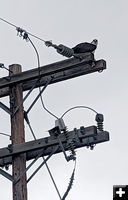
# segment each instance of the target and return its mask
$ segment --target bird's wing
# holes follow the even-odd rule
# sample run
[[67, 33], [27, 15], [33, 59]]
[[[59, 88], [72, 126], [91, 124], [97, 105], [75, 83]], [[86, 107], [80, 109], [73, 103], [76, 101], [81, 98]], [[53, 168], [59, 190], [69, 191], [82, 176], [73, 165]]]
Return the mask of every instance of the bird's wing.
[[81, 53], [92, 52], [96, 49], [96, 45], [90, 43], [84, 42], [86, 43], [81, 43], [72, 48], [74, 51], [74, 53]]

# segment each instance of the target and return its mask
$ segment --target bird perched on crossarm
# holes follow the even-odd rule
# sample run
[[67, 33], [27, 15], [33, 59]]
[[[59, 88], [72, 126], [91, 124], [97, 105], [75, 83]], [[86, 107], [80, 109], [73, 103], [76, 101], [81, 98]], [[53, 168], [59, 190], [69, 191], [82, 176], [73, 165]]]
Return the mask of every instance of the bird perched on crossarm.
[[98, 41], [99, 40], [95, 39], [90, 43], [87, 42], [81, 43], [72, 48], [74, 52], [74, 54], [87, 53], [87, 52], [94, 53], [96, 48], [97, 48], [98, 42]]

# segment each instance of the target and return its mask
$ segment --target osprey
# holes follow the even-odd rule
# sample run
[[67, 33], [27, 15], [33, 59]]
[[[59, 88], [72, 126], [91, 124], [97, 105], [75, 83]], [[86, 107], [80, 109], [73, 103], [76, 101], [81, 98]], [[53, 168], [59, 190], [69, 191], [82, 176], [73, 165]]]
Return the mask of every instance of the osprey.
[[90, 43], [87, 42], [81, 43], [72, 48], [74, 52], [74, 54], [84, 53], [89, 52], [94, 53], [96, 48], [97, 48], [98, 41], [99, 40], [95, 39]]

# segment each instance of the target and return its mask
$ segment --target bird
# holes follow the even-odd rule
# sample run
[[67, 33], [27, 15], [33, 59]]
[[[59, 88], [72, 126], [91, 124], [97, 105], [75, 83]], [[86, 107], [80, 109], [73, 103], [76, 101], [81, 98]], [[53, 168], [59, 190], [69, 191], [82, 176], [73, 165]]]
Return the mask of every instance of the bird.
[[94, 53], [96, 48], [97, 48], [98, 42], [98, 41], [99, 40], [95, 39], [90, 43], [87, 42], [81, 43], [72, 48], [74, 52], [74, 54], [87, 53], [87, 52]]

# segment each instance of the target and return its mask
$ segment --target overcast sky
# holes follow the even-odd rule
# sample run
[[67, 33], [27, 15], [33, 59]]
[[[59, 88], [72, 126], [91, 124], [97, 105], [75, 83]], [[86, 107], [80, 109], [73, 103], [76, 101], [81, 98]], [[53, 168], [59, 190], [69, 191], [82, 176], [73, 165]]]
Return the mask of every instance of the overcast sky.
[[[82, 199], [93, 200], [107, 200], [112, 199], [113, 185], [123, 185], [128, 184], [128, 155], [127, 157], [128, 145], [127, 116], [128, 110], [127, 106], [128, 98], [127, 88], [128, 82], [127, 76], [128, 72], [127, 61], [127, 42], [128, 31], [127, 24], [128, 14], [127, 10], [128, 4], [126, 0], [52, 0], [26, 0], [19, 1], [15, 0], [3, 0], [0, 5], [0, 17], [5, 19], [45, 40], [51, 40], [57, 44], [63, 44], [72, 47], [81, 42], [85, 41], [90, 42], [97, 37], [99, 43], [95, 55], [96, 60], [103, 59], [107, 61], [107, 69], [100, 73], [96, 73], [51, 85], [47, 89], [43, 95], [45, 104], [51, 111], [59, 117], [69, 108], [73, 106], [80, 105], [90, 106], [99, 112], [104, 114], [105, 121], [104, 126], [105, 130], [110, 131], [110, 141], [97, 145], [93, 151], [83, 148], [77, 150], [77, 164], [74, 184], [67, 199], [74, 200]], [[38, 67], [35, 53], [29, 42], [27, 43], [17, 36], [16, 29], [0, 21], [0, 63], [4, 63], [6, 67], [15, 63], [21, 64], [24, 71]], [[45, 167], [43, 167], [28, 185], [28, 200], [42, 200], [59, 199]], [[63, 195], [67, 187], [74, 166], [73, 162], [67, 163], [62, 153], [52, 157], [48, 163], [53, 174], [61, 194]], [[38, 138], [44, 137], [48, 135], [47, 131], [54, 127], [55, 119], [43, 110], [39, 101], [35, 106], [29, 115], [32, 126]], [[67, 114], [64, 119], [69, 131], [75, 127], [95, 125], [95, 114], [89, 110], [75, 110]], [[65, 59], [64, 57], [58, 54], [51, 48], [47, 48], [41, 41], [31, 38], [39, 51], [40, 56], [41, 66]], [[12, 200], [12, 190], [11, 182], [0, 175], [0, 195], [2, 200]], [[0, 132], [10, 133], [10, 123], [9, 116], [1, 109], [0, 120]], [[10, 142], [8, 137], [0, 136], [0, 148], [7, 146]], [[23, 106], [27, 109], [34, 97], [39, 93], [36, 89]], [[33, 140], [30, 131], [25, 124], [26, 137], [26, 141]], [[0, 101], [9, 106], [9, 98], [0, 98]], [[0, 78], [9, 74], [6, 71], [1, 69], [0, 74]], [[42, 160], [39, 160], [29, 173], [30, 174]], [[9, 171], [11, 174], [11, 166]]]

